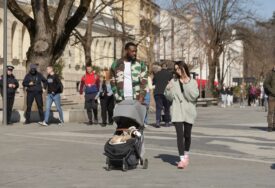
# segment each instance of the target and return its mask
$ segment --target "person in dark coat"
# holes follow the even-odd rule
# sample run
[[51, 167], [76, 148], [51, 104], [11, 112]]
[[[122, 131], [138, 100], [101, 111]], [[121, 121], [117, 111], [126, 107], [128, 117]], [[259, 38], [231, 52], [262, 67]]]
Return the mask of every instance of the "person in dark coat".
[[[8, 124], [12, 124], [11, 119], [12, 112], [15, 96], [17, 88], [18, 90], [19, 85], [18, 81], [13, 74], [13, 71], [14, 67], [12, 66], [7, 66], [7, 122]], [[0, 78], [0, 82], [1, 94], [3, 98], [3, 74]]]
[[113, 123], [113, 112], [115, 103], [115, 99], [111, 88], [110, 81], [109, 79], [105, 79], [105, 77], [104, 77], [100, 85], [100, 89], [99, 96], [100, 100], [101, 108], [102, 124], [101, 125], [105, 127], [107, 124], [107, 113], [108, 115], [108, 121], [109, 125], [112, 125]]
[[153, 81], [153, 85], [155, 85], [154, 94], [154, 96], [156, 104], [156, 128], [158, 128], [160, 127], [161, 117], [162, 110], [164, 109], [165, 116], [164, 121], [165, 119], [166, 126], [169, 126], [170, 118], [170, 106], [169, 102], [166, 98], [164, 94], [165, 89], [169, 82], [173, 77], [173, 74], [167, 70], [167, 65], [165, 64], [162, 65], [162, 70], [161, 70], [154, 75]]
[[43, 100], [42, 96], [43, 92], [43, 89], [46, 89], [47, 85], [47, 80], [42, 74], [37, 71], [37, 65], [33, 64], [31, 64], [29, 73], [26, 75], [23, 81], [23, 87], [25, 87], [27, 92], [27, 108], [25, 114], [25, 119], [26, 117], [25, 124], [29, 124], [30, 122], [31, 108], [34, 100], [35, 100], [38, 108], [40, 118], [40, 122], [44, 120], [43, 106]]

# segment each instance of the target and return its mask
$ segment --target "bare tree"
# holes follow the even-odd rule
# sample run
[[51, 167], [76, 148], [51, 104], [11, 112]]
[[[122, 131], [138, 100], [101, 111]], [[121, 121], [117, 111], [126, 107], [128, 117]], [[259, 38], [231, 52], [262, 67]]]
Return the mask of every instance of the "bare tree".
[[32, 9], [33, 17], [32, 17], [25, 12], [15, 0], [8, 0], [8, 8], [19, 21], [22, 22], [29, 32], [31, 44], [29, 49], [27, 53], [27, 63], [38, 63], [41, 71], [45, 71], [46, 66], [50, 64], [54, 64], [58, 58], [60, 58], [68, 42], [70, 35], [73, 30], [81, 21], [85, 15], [89, 7], [91, 0], [81, 0], [77, 8], [74, 4], [75, 0], [59, 0], [57, 8], [54, 8], [55, 12], [51, 14], [49, 5], [48, 4], [48, 0], [31, 0], [31, 5]]
[[254, 77], [258, 80], [262, 80], [267, 72], [270, 70], [274, 63], [274, 48], [273, 31], [272, 27], [266, 27], [266, 25], [262, 23], [257, 23], [259, 24], [248, 26], [242, 26], [238, 28], [241, 34], [242, 39], [244, 42], [244, 77]]
[[[84, 35], [82, 35], [80, 31], [77, 29], [73, 30], [76, 31], [73, 33], [74, 35], [82, 45], [84, 50], [85, 56], [85, 64], [90, 64], [92, 63], [91, 46], [94, 38], [95, 38], [92, 34], [93, 29], [93, 25], [95, 21], [96, 18], [101, 15], [104, 15], [104, 9], [105, 11], [106, 7], [109, 7], [122, 0], [92, 0], [91, 6], [87, 12], [87, 16], [86, 29]], [[115, 36], [112, 34], [110, 34], [110, 36]]]
[[[208, 88], [210, 92], [214, 90], [214, 83], [216, 75], [217, 75], [219, 82], [221, 79], [220, 57], [224, 50], [225, 45], [233, 41], [232, 35], [233, 26], [249, 18], [250, 14], [243, 5], [249, 1], [243, 0], [191, 0], [187, 1], [181, 0], [174, 0], [174, 5], [176, 9], [182, 11], [183, 17], [184, 19], [184, 14], [187, 11], [194, 15], [198, 20], [198, 28], [192, 29], [194, 33], [196, 33], [206, 48], [207, 61], [209, 66]], [[212, 96], [212, 93], [208, 93], [208, 95]]]

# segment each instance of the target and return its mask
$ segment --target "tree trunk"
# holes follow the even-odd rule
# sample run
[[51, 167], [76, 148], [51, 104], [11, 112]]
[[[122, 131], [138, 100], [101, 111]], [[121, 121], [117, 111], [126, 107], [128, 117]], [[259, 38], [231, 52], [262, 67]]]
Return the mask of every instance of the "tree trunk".
[[54, 46], [53, 45], [51, 36], [49, 35], [45, 37], [45, 33], [37, 34], [37, 35], [32, 41], [32, 43], [27, 53], [27, 57], [28, 61], [27, 60], [27, 65], [33, 64], [37, 64], [38, 66], [38, 70], [43, 73], [47, 72], [46, 71], [46, 67], [49, 65], [53, 64], [55, 60], [54, 61], [53, 50]]
[[50, 64], [54, 64], [57, 59], [61, 57], [70, 37], [70, 35], [73, 30], [81, 21], [85, 15], [89, 7], [91, 0], [81, 0], [78, 7], [75, 10], [73, 14], [71, 14], [73, 6], [74, 0], [60, 0], [53, 19], [50, 14], [47, 0], [31, 0], [31, 2], [33, 17], [29, 16], [18, 4], [15, 0], [9, 0], [8, 5], [9, 9], [18, 20], [24, 24], [29, 31], [30, 37], [31, 45], [27, 53], [27, 64], [38, 64], [38, 70], [45, 74], [46, 67]]
[[215, 61], [209, 62], [209, 68], [208, 83], [207, 97], [213, 97], [214, 84], [216, 72], [216, 66], [214, 62]]
[[91, 43], [87, 44], [86, 43], [84, 47], [85, 59], [85, 65], [91, 65], [92, 64], [91, 49]]

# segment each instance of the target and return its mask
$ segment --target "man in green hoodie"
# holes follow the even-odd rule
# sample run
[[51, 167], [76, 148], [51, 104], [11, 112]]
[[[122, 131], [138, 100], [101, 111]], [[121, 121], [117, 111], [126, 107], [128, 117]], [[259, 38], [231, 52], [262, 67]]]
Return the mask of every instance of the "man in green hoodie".
[[267, 118], [268, 124], [268, 132], [271, 132], [275, 130], [275, 64], [273, 68], [274, 69], [268, 73], [264, 82], [264, 87], [265, 93], [269, 96], [268, 103], [268, 114]]

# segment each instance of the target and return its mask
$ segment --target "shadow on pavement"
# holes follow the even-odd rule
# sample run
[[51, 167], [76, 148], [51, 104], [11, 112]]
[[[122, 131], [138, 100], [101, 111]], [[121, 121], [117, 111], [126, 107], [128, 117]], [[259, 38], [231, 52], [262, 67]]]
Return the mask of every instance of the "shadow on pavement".
[[250, 127], [251, 129], [255, 129], [263, 131], [267, 131], [267, 127]]
[[271, 165], [271, 169], [274, 170], [275, 170], [275, 163]]
[[172, 164], [170, 165], [176, 166], [177, 164], [175, 163], [179, 161], [179, 156], [172, 155], [166, 154], [160, 154], [157, 156], [155, 156], [155, 158], [160, 159], [164, 162], [167, 163]]

